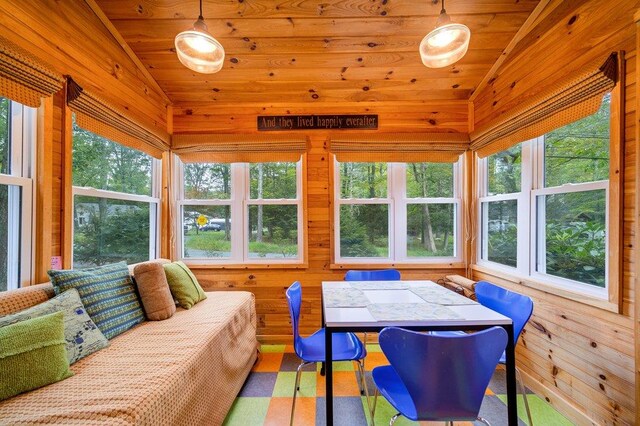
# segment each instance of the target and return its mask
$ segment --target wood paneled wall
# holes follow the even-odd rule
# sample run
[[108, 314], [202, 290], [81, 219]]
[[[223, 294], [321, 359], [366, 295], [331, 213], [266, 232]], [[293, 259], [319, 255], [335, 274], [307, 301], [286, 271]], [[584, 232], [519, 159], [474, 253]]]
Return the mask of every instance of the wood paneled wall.
[[634, 305], [637, 270], [633, 260], [636, 256], [637, 213], [635, 209], [637, 163], [636, 140], [636, 55], [634, 13], [640, 5], [637, 1], [604, 2], [585, 1], [570, 9], [567, 2], [553, 2], [548, 18], [531, 32], [525, 42], [503, 65], [487, 87], [476, 96], [474, 113], [476, 125], [488, 122], [519, 102], [579, 69], [585, 64], [613, 51], [624, 50], [626, 61], [625, 96], [623, 230], [623, 270], [621, 314], [609, 312], [526, 287], [485, 272], [474, 271], [474, 279], [488, 279], [531, 296], [535, 302], [534, 314], [523, 335], [517, 358], [529, 386], [570, 418], [575, 424], [624, 425], [636, 424], [635, 371]]
[[[193, 271], [207, 290], [243, 290], [252, 292], [256, 295], [259, 333], [261, 341], [291, 342], [291, 328], [284, 290], [296, 280], [302, 282], [304, 294], [301, 319], [301, 332], [306, 334], [317, 330], [321, 325], [320, 286], [322, 281], [344, 279], [345, 270], [331, 269], [332, 234], [330, 221], [332, 205], [330, 186], [330, 155], [325, 146], [329, 132], [317, 130], [305, 132], [296, 132], [297, 136], [304, 135], [310, 138], [310, 150], [307, 155], [306, 176], [308, 267], [297, 269], [255, 269], [231, 270], [215, 268], [198, 268]], [[208, 132], [256, 134], [256, 114], [268, 114], [379, 113], [380, 128], [378, 132], [466, 132], [468, 124], [468, 103], [455, 101], [446, 104], [424, 103], [407, 103], [380, 107], [373, 104], [338, 104], [331, 107], [311, 107], [300, 104], [244, 105], [232, 108], [213, 107], [204, 105], [175, 106], [173, 128], [176, 133], [197, 132]], [[402, 279], [439, 279], [450, 273], [465, 274], [463, 269], [428, 269], [402, 269]]]

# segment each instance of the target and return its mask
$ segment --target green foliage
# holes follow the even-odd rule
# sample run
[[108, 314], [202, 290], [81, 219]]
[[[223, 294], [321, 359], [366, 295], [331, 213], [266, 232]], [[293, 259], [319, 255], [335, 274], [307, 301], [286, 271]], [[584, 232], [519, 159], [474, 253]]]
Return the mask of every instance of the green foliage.
[[231, 195], [231, 169], [230, 164], [202, 163], [193, 163], [184, 165], [184, 190], [186, 199], [229, 199]]
[[5, 174], [9, 174], [10, 160], [10, 101], [6, 98], [0, 97], [0, 173]]
[[269, 163], [260, 163], [250, 164], [250, 195], [251, 199], [291, 199], [296, 198], [296, 191], [297, 185], [296, 178], [297, 164], [292, 162], [273, 162]]
[[507, 150], [495, 154], [488, 157], [487, 161], [488, 179], [488, 195], [516, 193], [521, 191], [522, 157], [522, 145], [517, 145]]
[[454, 166], [450, 163], [408, 163], [406, 166], [406, 176], [407, 198], [444, 197], [453, 197], [454, 179]]
[[[128, 202], [91, 197], [79, 197], [75, 198], [76, 220], [74, 224], [74, 266], [102, 265], [123, 260], [133, 263], [149, 260], [149, 240], [150, 236], [149, 207], [147, 203]], [[78, 223], [78, 208], [83, 211], [83, 217], [88, 216], [84, 224]]]
[[347, 205], [341, 206], [340, 213], [340, 247], [342, 257], [384, 257], [388, 256], [388, 209], [387, 205], [374, 204], [370, 205]]
[[362, 163], [346, 162], [340, 164], [340, 176], [341, 198], [383, 198], [387, 197], [387, 163]]
[[[9, 238], [8, 219], [8, 207], [9, 202], [8, 197], [8, 187], [3, 184], [0, 188], [0, 291], [6, 290], [8, 285], [8, 242]], [[8, 99], [0, 97], [0, 173], [8, 173], [9, 169], [10, 123], [10, 103]]]

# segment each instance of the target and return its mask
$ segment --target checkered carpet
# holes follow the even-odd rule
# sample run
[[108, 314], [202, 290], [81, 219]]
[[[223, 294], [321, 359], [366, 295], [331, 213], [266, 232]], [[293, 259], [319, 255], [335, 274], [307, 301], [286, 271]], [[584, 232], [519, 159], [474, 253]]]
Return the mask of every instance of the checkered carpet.
[[[262, 345], [262, 353], [230, 411], [224, 424], [230, 426], [273, 425], [288, 425], [289, 423], [296, 370], [300, 363], [291, 346], [279, 345]], [[335, 424], [352, 426], [368, 424], [369, 416], [365, 397], [360, 396], [356, 364], [350, 362], [335, 362], [334, 367], [334, 400]], [[309, 365], [304, 368], [301, 379], [300, 390], [297, 397], [294, 425], [325, 425], [325, 380], [319, 373], [320, 366]], [[507, 418], [504, 370], [497, 370], [486, 393], [480, 414], [494, 426], [507, 425]], [[561, 426], [571, 424], [544, 401], [533, 394], [529, 394], [533, 419], [536, 425], [546, 425]], [[369, 372], [376, 366], [389, 364], [378, 345], [367, 345], [368, 354], [366, 360], [367, 382], [371, 395], [375, 389]], [[383, 425], [388, 424], [390, 417], [396, 413], [383, 397], [379, 397], [376, 412], [376, 424]], [[522, 425], [527, 425], [522, 397], [519, 397], [519, 413]], [[399, 426], [417, 424], [400, 417], [395, 424]], [[429, 422], [422, 422], [426, 425], [440, 425], [445, 423]], [[473, 424], [469, 422], [455, 422], [456, 426]]]

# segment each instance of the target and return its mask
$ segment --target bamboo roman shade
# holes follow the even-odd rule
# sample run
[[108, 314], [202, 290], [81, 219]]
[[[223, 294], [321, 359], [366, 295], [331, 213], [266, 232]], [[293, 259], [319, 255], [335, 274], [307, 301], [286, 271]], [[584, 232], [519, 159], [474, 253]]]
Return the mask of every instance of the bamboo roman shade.
[[0, 37], [0, 96], [5, 97], [31, 107], [40, 107], [41, 97], [49, 97], [64, 87], [64, 78], [59, 74], [41, 65], [37, 59], [10, 41]]
[[410, 133], [400, 134], [379, 134], [343, 135], [331, 137], [329, 143], [329, 149], [339, 162], [456, 162], [461, 154], [469, 148], [469, 136], [464, 133], [432, 133], [418, 134]]
[[172, 151], [179, 156], [184, 163], [221, 162], [295, 162], [299, 160], [302, 154], [307, 152], [308, 142], [305, 137], [293, 137], [285, 135], [249, 135], [213, 134], [177, 134], [172, 136]]
[[162, 158], [162, 153], [169, 150], [170, 139], [169, 134], [158, 129], [149, 130], [128, 117], [126, 113], [119, 111], [105, 101], [85, 90], [69, 77], [67, 83], [67, 103], [76, 115], [76, 123], [82, 128], [128, 147], [142, 151], [156, 158]]
[[566, 125], [597, 112], [601, 104], [604, 94], [613, 89], [618, 79], [619, 70], [617, 53], [613, 53], [602, 64], [602, 60], [586, 68], [585, 72], [578, 76], [555, 85], [550, 89], [502, 115], [498, 119], [480, 127], [471, 133], [471, 148], [476, 151], [481, 158], [499, 152], [519, 143], [545, 134], [555, 129]]

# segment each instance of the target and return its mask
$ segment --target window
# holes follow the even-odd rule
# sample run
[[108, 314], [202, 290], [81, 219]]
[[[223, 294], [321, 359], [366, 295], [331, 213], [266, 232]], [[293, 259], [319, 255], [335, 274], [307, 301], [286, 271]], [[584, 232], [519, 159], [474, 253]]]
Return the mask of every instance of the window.
[[183, 230], [179, 250], [182, 258], [207, 263], [301, 263], [303, 256], [302, 160], [295, 162], [244, 163], [191, 163], [182, 165], [182, 195], [179, 207], [179, 229]]
[[481, 224], [480, 263], [486, 262], [495, 266], [512, 268], [514, 272], [563, 288], [603, 298], [607, 297], [608, 267], [608, 223], [611, 205], [609, 201], [610, 139], [610, 114], [611, 94], [604, 97], [598, 112], [540, 137], [480, 160], [480, 218]]
[[159, 177], [159, 162], [146, 154], [111, 141], [103, 137], [80, 128], [74, 122], [73, 133], [73, 187], [74, 200], [73, 227], [73, 268], [95, 266], [121, 261], [125, 261], [129, 264], [148, 260], [156, 257], [157, 249], [159, 198], [159, 186], [156, 182]]
[[460, 211], [460, 165], [448, 163], [375, 163], [341, 162], [335, 161], [335, 192], [336, 196], [335, 211], [335, 258], [337, 263], [390, 263], [394, 262], [435, 263], [460, 259], [460, 231], [461, 226]]
[[35, 136], [36, 110], [22, 105], [0, 96], [0, 291], [17, 288], [22, 284], [30, 283], [32, 268], [32, 245], [33, 207], [32, 202], [33, 182], [30, 177], [33, 154], [32, 147]]

